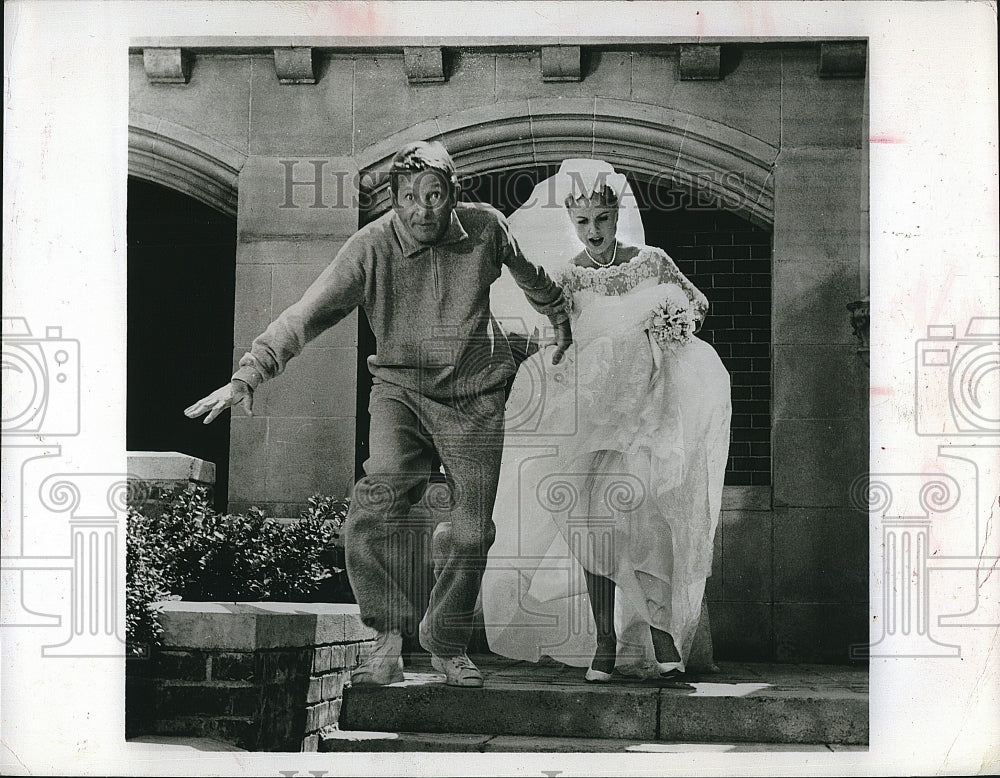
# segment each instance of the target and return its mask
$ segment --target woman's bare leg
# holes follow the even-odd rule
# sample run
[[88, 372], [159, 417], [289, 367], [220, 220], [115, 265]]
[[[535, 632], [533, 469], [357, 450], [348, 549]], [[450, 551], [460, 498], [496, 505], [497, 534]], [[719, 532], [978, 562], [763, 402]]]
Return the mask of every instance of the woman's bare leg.
[[679, 674], [681, 670], [682, 659], [676, 647], [673, 637], [669, 633], [650, 626], [650, 630], [656, 661], [659, 667], [661, 677], [667, 677]]
[[[601, 674], [610, 675], [614, 668], [616, 655], [617, 637], [614, 627], [615, 584], [611, 579], [584, 571], [592, 611], [597, 629], [597, 651], [590, 668]], [[587, 678], [591, 680], [599, 680], [596, 678]]]

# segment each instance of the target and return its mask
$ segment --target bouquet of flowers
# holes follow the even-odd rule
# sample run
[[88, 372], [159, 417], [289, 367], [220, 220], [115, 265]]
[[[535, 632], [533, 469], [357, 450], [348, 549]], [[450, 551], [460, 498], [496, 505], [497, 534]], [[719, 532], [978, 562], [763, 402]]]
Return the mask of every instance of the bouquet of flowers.
[[669, 290], [665, 300], [653, 308], [650, 315], [648, 328], [651, 335], [663, 350], [690, 343], [693, 339], [698, 325], [697, 315], [691, 302], [685, 293], [678, 287], [674, 287]]

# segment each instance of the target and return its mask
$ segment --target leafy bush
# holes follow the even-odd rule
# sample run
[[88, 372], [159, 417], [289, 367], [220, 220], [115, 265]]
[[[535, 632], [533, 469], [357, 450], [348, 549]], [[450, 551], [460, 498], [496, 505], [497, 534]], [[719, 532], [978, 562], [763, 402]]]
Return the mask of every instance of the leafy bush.
[[127, 645], [132, 653], [142, 653], [143, 648], [158, 643], [161, 629], [150, 607], [150, 603], [162, 600], [178, 598], [170, 593], [157, 551], [146, 540], [150, 533], [149, 528], [150, 520], [130, 506], [127, 511], [126, 534], [126, 625]]
[[299, 520], [287, 521], [269, 519], [256, 507], [243, 514], [219, 514], [212, 508], [205, 489], [179, 491], [166, 505], [161, 516], [151, 518], [130, 506], [128, 513], [127, 546], [127, 642], [135, 648], [157, 643], [160, 630], [149, 604], [158, 600], [228, 601], [249, 600], [305, 601], [335, 576], [344, 587], [342, 555], [335, 553], [348, 502], [314, 494]]
[[342, 546], [341, 532], [349, 507], [349, 500], [339, 499], [317, 494], [308, 498], [308, 507], [301, 515], [301, 519], [314, 519], [329, 522], [334, 532], [335, 544]]

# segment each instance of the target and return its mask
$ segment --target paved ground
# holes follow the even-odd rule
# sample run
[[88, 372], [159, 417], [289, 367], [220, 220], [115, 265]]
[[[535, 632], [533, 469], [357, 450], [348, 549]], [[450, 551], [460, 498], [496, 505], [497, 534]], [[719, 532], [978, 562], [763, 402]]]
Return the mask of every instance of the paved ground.
[[[340, 730], [328, 732], [320, 744], [321, 751], [384, 752], [571, 752], [594, 753], [629, 752], [743, 752], [766, 751], [818, 752], [867, 750], [868, 671], [866, 667], [720, 662], [719, 673], [693, 674], [674, 682], [622, 680], [609, 684], [586, 684], [581, 668], [569, 668], [552, 661], [534, 664], [489, 657], [474, 657], [486, 677], [483, 689], [457, 689], [445, 686], [425, 655], [417, 655], [407, 664], [404, 681], [387, 687], [346, 689]], [[134, 748], [199, 751], [237, 750], [231, 745], [203, 739], [176, 737], [143, 737], [129, 742]]]
[[503, 738], [542, 739], [554, 750], [562, 749], [557, 741], [568, 737], [618, 741], [601, 747], [639, 746], [699, 742], [707, 744], [756, 743], [864, 746], [868, 740], [868, 669], [836, 666], [721, 663], [718, 673], [695, 674], [673, 681], [621, 679], [608, 684], [587, 684], [581, 669], [550, 662], [535, 664], [494, 658], [476, 657], [485, 679], [483, 689], [459, 689], [445, 686], [424, 655], [407, 665], [404, 681], [384, 687], [346, 689], [340, 723], [341, 731], [324, 739], [320, 750], [363, 750], [361, 740], [373, 749], [404, 750], [403, 738], [416, 750], [444, 750], [445, 741], [462, 750], [502, 750], [510, 744]]
[[[395, 752], [399, 753], [428, 751], [443, 752], [578, 753], [732, 753], [767, 752], [800, 753], [866, 752], [869, 747], [831, 744], [719, 743], [647, 742], [632, 740], [589, 738], [540, 738], [524, 736], [495, 736], [456, 734], [337, 732], [326, 739], [327, 751], [378, 752]], [[128, 741], [129, 748], [151, 753], [159, 752], [172, 756], [178, 753], [213, 752], [246, 752], [232, 745], [211, 739], [177, 736], [142, 736]], [[332, 747], [333, 739], [342, 741], [343, 747]]]
[[171, 754], [175, 752], [194, 752], [198, 751], [213, 752], [244, 752], [245, 750], [228, 743], [208, 738], [198, 737], [148, 735], [129, 739], [127, 743], [130, 750], [156, 752]]
[[[713, 689], [728, 696], [741, 696], [758, 691], [767, 693], [812, 691], [822, 695], [868, 695], [868, 666], [718, 662], [719, 673], [692, 673], [677, 681], [643, 681], [616, 676], [616, 682], [605, 685], [588, 684], [584, 679], [584, 669], [567, 666], [549, 659], [536, 663], [516, 661], [493, 656], [477, 656], [473, 659], [484, 675], [486, 686], [498, 688], [509, 685], [533, 686], [548, 685], [582, 687], [586, 689], [607, 688], [654, 688], [711, 694]], [[411, 656], [404, 672], [405, 680], [396, 686], [408, 686], [439, 682], [444, 678], [431, 667], [429, 654]]]

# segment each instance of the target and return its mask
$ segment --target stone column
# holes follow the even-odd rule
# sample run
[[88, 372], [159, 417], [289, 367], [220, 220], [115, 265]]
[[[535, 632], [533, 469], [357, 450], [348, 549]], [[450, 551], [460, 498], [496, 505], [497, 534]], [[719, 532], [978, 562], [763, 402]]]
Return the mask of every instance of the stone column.
[[782, 53], [781, 147], [774, 169], [774, 215], [772, 278], [774, 551], [773, 611], [776, 659], [781, 660], [840, 662], [848, 660], [848, 644], [864, 640], [867, 617], [868, 532], [865, 514], [851, 507], [850, 490], [853, 480], [868, 470], [868, 374], [857, 348], [845, 305], [862, 297], [862, 256], [868, 246], [861, 206], [866, 174], [862, 146], [865, 78], [819, 78], [813, 50], [788, 50]]
[[[252, 419], [238, 410], [233, 413], [231, 428], [229, 507], [234, 512], [256, 504], [274, 516], [297, 516], [311, 494], [319, 492], [342, 498], [354, 484], [357, 371], [357, 312], [310, 343], [281, 376], [257, 389]], [[267, 325], [304, 292], [358, 227], [357, 170], [351, 158], [333, 157], [250, 156], [239, 174], [239, 195], [233, 367]]]

